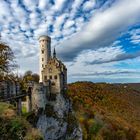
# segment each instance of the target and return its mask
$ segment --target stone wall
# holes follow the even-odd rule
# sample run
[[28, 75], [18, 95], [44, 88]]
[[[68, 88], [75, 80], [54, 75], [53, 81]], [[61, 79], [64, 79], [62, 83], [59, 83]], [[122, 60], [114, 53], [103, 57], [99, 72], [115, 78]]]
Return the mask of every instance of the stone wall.
[[43, 82], [46, 86], [46, 84], [48, 81], [48, 79], [51, 83], [51, 93], [60, 93], [62, 89], [63, 90], [66, 87], [67, 81], [66, 82], [67, 72], [66, 67], [64, 65], [61, 61], [57, 60], [57, 58], [52, 58], [54, 59], [50, 59], [48, 63], [45, 67], [42, 72], [42, 76]]
[[44, 86], [43, 83], [38, 83], [40, 84], [34, 84], [33, 90], [32, 93], [32, 109], [34, 110], [38, 110], [38, 108], [42, 108], [45, 109], [46, 101], [47, 89], [48, 88]]

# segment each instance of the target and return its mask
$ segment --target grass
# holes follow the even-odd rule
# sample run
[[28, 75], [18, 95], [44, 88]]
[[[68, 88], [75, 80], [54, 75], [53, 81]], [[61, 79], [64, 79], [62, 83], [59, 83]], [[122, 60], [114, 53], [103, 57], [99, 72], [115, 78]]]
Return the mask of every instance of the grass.
[[11, 105], [6, 103], [0, 102], [0, 139], [5, 140], [24, 140], [22, 139], [27, 140], [43, 140], [43, 138], [38, 130], [32, 127], [28, 121], [23, 117], [22, 116], [18, 116], [16, 115], [17, 113], [15, 107], [14, 107]]
[[27, 110], [25, 106], [22, 106], [22, 114], [26, 114], [27, 112]]

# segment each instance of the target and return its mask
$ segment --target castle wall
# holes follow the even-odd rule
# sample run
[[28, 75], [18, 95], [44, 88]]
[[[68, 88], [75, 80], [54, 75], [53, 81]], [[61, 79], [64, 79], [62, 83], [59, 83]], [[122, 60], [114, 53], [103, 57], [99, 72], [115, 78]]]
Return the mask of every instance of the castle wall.
[[47, 87], [44, 86], [43, 83], [38, 83], [40, 84], [34, 84], [33, 90], [32, 93], [32, 106], [33, 110], [38, 110], [36, 109], [41, 108], [45, 109], [46, 99], [47, 91]]
[[61, 62], [59, 61], [55, 58], [53, 58], [50, 60], [49, 61], [45, 68], [43, 69], [42, 74], [43, 77], [42, 78], [44, 84], [47, 84], [45, 83], [49, 80], [51, 83], [51, 93], [60, 93], [62, 89], [64, 89], [66, 85], [67, 81], [66, 83], [66, 68], [64, 68], [65, 66], [61, 63], [63, 62], [59, 63]]

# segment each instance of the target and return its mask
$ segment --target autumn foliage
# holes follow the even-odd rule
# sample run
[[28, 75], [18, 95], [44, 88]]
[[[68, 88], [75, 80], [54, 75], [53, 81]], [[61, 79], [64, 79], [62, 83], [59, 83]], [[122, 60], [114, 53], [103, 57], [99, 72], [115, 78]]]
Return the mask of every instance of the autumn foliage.
[[112, 84], [100, 83], [96, 84], [91, 82], [77, 82], [68, 85], [68, 94], [71, 99], [73, 103], [73, 107], [76, 113], [77, 118], [79, 121], [81, 125], [83, 132], [83, 139], [86, 140], [138, 140], [140, 137], [140, 116], [139, 112], [140, 108], [140, 92], [136, 90], [129, 85], [119, 84]]

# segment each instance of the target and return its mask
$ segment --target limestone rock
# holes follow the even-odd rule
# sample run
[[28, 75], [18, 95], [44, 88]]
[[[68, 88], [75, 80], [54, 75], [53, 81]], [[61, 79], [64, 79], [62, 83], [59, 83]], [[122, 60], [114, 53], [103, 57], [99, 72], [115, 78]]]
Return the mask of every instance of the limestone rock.
[[41, 114], [39, 114], [39, 118], [37, 122], [37, 129], [38, 127], [44, 136], [45, 140], [82, 140], [82, 132], [80, 127], [74, 115], [74, 113], [72, 110], [71, 102], [70, 101], [66, 96], [67, 95], [63, 94], [59, 93], [61, 94], [56, 94], [55, 100], [47, 100], [46, 103], [47, 103], [44, 110], [43, 110]]

